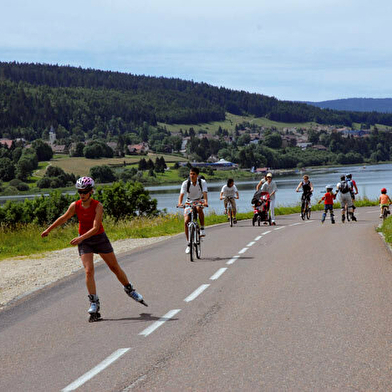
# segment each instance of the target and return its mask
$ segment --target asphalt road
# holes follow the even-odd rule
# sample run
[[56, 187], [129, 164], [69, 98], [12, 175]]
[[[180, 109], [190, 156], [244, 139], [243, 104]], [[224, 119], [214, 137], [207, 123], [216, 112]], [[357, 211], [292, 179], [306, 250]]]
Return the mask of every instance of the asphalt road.
[[207, 236], [203, 242], [202, 259], [191, 264], [185, 252], [185, 238], [178, 236], [136, 252], [121, 254], [119, 260], [138, 291], [143, 294], [149, 307], [145, 308], [125, 295], [121, 286], [106, 266], [101, 264], [95, 269], [103, 322], [88, 323], [88, 303], [83, 272], [79, 272], [17, 302], [0, 313], [0, 391], [164, 391], [392, 391], [392, 256], [375, 229], [379, 221], [377, 207], [359, 209], [357, 223], [320, 223], [321, 212], [314, 213], [310, 221], [302, 222], [297, 215], [277, 217], [277, 226], [252, 227], [250, 221], [239, 222], [235, 228], [223, 225], [206, 228]]

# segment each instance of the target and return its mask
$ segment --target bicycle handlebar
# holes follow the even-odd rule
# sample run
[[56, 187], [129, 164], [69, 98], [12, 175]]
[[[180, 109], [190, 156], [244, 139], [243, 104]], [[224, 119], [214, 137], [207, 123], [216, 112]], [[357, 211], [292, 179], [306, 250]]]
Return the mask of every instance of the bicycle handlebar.
[[198, 202], [186, 202], [186, 203], [179, 205], [176, 206], [176, 208], [185, 208], [190, 206], [201, 207], [201, 208], [208, 207], [208, 204], [206, 205], [202, 203]]

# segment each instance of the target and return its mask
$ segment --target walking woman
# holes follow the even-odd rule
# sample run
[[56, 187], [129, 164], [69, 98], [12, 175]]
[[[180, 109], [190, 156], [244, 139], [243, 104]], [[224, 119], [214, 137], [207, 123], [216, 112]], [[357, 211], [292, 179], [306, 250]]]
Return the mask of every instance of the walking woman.
[[70, 244], [78, 247], [80, 257], [85, 270], [86, 278], [86, 283], [90, 305], [88, 312], [90, 315], [90, 321], [97, 321], [101, 318], [99, 313], [100, 307], [100, 303], [97, 293], [94, 275], [94, 265], [93, 258], [95, 253], [99, 254], [124, 287], [124, 291], [133, 299], [147, 306], [143, 299], [142, 295], [136, 292], [124, 272], [119, 265], [110, 242], [105, 232], [102, 224], [103, 208], [102, 204], [98, 201], [92, 198], [94, 184], [94, 180], [89, 177], [82, 177], [77, 180], [76, 185], [80, 198], [78, 201], [71, 203], [67, 211], [48, 227], [45, 231], [41, 233], [41, 237], [46, 237], [55, 228], [65, 223], [76, 214], [79, 221], [79, 236], [72, 239]]

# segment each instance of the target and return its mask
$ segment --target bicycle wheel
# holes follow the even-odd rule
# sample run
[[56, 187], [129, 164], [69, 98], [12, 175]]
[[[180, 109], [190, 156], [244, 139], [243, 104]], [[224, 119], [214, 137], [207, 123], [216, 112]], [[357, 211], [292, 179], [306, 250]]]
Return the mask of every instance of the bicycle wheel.
[[387, 218], [388, 214], [388, 211], [386, 207], [383, 207], [383, 212], [382, 217], [383, 221]]
[[229, 212], [230, 227], [234, 226], [233, 225], [233, 217], [232, 210], [230, 207]]
[[190, 261], [193, 262], [194, 257], [193, 256], [195, 240], [195, 229], [194, 225], [191, 225], [189, 228], [189, 238], [190, 254], [189, 252], [190, 257]]
[[306, 215], [306, 217], [309, 221], [311, 214], [311, 208], [307, 206]]
[[301, 216], [302, 220], [305, 220], [305, 202], [302, 202], [301, 207]]
[[196, 257], [199, 259], [201, 258], [201, 247], [200, 230], [198, 226], [197, 229], [195, 231], [195, 243], [194, 245]]

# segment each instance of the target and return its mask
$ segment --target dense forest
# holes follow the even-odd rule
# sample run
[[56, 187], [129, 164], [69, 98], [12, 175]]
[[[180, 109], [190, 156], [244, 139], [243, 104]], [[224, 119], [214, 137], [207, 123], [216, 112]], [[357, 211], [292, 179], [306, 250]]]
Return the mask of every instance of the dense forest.
[[46, 137], [44, 133], [51, 125], [66, 136], [84, 133], [90, 137], [100, 132], [104, 134], [109, 132], [113, 135], [134, 132], [145, 124], [155, 126], [157, 122], [189, 124], [223, 120], [226, 112], [237, 114], [247, 114], [283, 122], [303, 122], [312, 121], [321, 124], [346, 125], [350, 127], [353, 122], [371, 125], [376, 123], [388, 125], [392, 125], [392, 114], [349, 112], [342, 112], [326, 109], [322, 109], [306, 104], [278, 100], [272, 97], [198, 83], [172, 78], [141, 76], [123, 73], [79, 68], [67, 66], [0, 62], [0, 137], [22, 137], [29, 141]]

